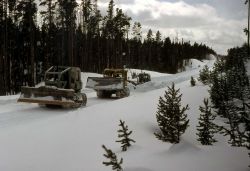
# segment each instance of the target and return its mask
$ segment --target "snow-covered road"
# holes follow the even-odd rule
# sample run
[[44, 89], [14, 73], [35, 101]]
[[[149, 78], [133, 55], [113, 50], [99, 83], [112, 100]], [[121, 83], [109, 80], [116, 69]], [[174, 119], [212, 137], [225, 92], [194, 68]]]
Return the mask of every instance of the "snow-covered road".
[[[52, 117], [59, 114], [71, 112], [77, 109], [53, 109], [44, 107], [40, 107], [36, 104], [18, 103], [17, 102], [19, 95], [14, 96], [0, 97], [0, 127], [14, 126], [18, 124], [25, 124], [29, 122], [33, 122], [35, 120], [40, 120], [44, 118]], [[184, 72], [175, 74], [157, 74], [156, 72], [146, 71], [152, 75], [152, 81], [141, 85], [139, 85], [135, 88], [132, 84], [130, 86], [131, 96], [141, 92], [147, 92], [158, 89], [165, 88], [173, 83], [172, 82], [176, 83], [180, 83], [189, 80], [191, 76], [198, 77], [200, 67], [204, 66], [205, 64], [211, 67], [215, 60], [208, 60], [201, 64], [204, 64], [201, 66], [195, 65], [191, 68]], [[96, 97], [96, 91], [89, 89], [83, 89], [82, 92], [86, 93], [87, 97], [87, 103], [86, 107], [83, 107], [77, 110], [86, 110], [83, 108], [87, 108], [91, 106], [99, 104], [111, 102], [118, 99], [114, 98], [106, 99], [101, 99]], [[87, 77], [100, 76], [99, 74], [91, 73], [83, 73], [82, 76], [83, 83], [86, 85]], [[138, 70], [134, 70], [134, 72], [141, 72]]]

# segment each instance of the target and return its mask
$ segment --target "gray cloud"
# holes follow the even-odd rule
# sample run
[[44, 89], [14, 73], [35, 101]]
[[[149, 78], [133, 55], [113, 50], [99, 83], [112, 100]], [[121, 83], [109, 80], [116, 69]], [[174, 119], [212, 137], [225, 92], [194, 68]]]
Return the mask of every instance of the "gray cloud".
[[[114, 0], [118, 7], [123, 9], [123, 11], [135, 21], [141, 22], [143, 28], [144, 36], [150, 27], [155, 33], [158, 29], [164, 37], [170, 36], [172, 38], [176, 37], [183, 38], [187, 41], [202, 43], [205, 43], [221, 54], [226, 54], [228, 48], [242, 45], [246, 40], [243, 30], [247, 24], [246, 15], [247, 9], [243, 2], [232, 0], [186, 0], [184, 1], [168, 0]], [[109, 0], [100, 0], [100, 7], [105, 8], [107, 7]]]

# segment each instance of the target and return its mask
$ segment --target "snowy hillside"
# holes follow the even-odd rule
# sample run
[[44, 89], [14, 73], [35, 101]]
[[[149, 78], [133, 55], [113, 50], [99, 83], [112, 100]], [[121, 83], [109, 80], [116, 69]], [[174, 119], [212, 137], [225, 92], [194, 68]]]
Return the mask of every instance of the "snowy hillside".
[[[88, 98], [87, 106], [77, 109], [51, 109], [32, 104], [16, 103], [18, 96], [14, 96], [0, 97], [0, 170], [7, 171], [110, 171], [111, 167], [104, 166], [102, 162], [106, 160], [103, 156], [104, 151], [101, 147], [102, 143], [112, 150], [118, 155], [118, 159], [122, 157], [124, 161], [123, 165], [124, 171], [243, 171], [247, 171], [249, 160], [247, 152], [244, 148], [234, 148], [226, 143], [227, 139], [218, 134], [216, 137], [218, 141], [214, 146], [202, 146], [196, 139], [196, 126], [198, 122], [199, 112], [198, 108], [202, 103], [204, 97], [208, 97], [207, 87], [200, 83], [194, 87], [190, 87], [190, 77], [194, 76], [196, 79], [203, 65], [213, 66], [214, 60], [209, 61], [197, 61], [200, 65], [193, 65], [185, 72], [172, 75], [146, 71], [152, 75], [152, 81], [141, 85], [135, 88], [131, 84], [131, 96], [121, 99], [97, 99], [95, 91], [88, 89], [81, 90], [86, 93]], [[155, 138], [154, 133], [158, 128], [155, 115], [159, 97], [163, 95], [167, 88], [173, 81], [183, 94], [182, 101], [183, 105], [189, 104], [190, 109], [187, 113], [190, 120], [190, 126], [182, 137], [179, 144], [164, 143]], [[137, 142], [126, 152], [121, 152], [120, 144], [116, 142], [119, 119], [124, 120], [128, 126], [133, 132], [131, 137]], [[88, 76], [99, 76], [101, 75], [90, 73], [83, 73], [82, 78], [85, 83]]]

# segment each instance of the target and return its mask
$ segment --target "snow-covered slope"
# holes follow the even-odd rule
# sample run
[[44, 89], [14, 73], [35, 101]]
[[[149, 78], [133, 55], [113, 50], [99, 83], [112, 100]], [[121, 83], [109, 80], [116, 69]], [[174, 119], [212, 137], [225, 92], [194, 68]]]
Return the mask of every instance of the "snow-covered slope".
[[[234, 148], [226, 144], [226, 139], [219, 135], [217, 136], [218, 142], [213, 146], [201, 146], [196, 139], [196, 127], [198, 120], [199, 112], [198, 108], [202, 103], [203, 98], [208, 96], [207, 89], [209, 88], [200, 84], [192, 88], [189, 81], [191, 76], [197, 77], [200, 68], [194, 68], [185, 72], [173, 75], [156, 74], [152, 77], [152, 81], [138, 87], [132, 92], [130, 97], [119, 99], [98, 99], [93, 91], [84, 89], [88, 97], [88, 102], [86, 107], [75, 109], [50, 109], [32, 104], [28, 104], [16, 103], [17, 96], [0, 97], [0, 170], [7, 171], [108, 171], [112, 170], [101, 163], [106, 160], [103, 156], [104, 152], [100, 145], [104, 144], [118, 155], [124, 159], [123, 167], [125, 171], [167, 171], [165, 170], [177, 171], [247, 171], [249, 158], [247, 152], [244, 148]], [[158, 130], [155, 117], [159, 96], [163, 95], [167, 85], [172, 84], [170, 83], [175, 81], [183, 94], [182, 101], [183, 105], [189, 104], [190, 109], [187, 113], [190, 120], [190, 126], [182, 137], [180, 144], [171, 144], [162, 142], [155, 138], [153, 133]], [[131, 137], [137, 142], [126, 152], [121, 152], [120, 144], [116, 143], [119, 119], [124, 120], [130, 130], [134, 130]], [[84, 73], [81, 78], [86, 81], [87, 76], [94, 74]], [[213, 65], [213, 61], [204, 61], [203, 64]]]

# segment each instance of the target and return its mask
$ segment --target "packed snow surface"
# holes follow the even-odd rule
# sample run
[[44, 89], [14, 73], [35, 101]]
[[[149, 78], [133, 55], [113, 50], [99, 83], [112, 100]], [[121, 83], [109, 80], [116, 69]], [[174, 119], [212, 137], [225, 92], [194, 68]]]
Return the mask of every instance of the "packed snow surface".
[[[104, 150], [100, 147], [103, 144], [114, 151], [119, 158], [123, 158], [124, 162], [122, 165], [125, 171], [226, 171], [244, 171], [248, 170], [249, 159], [246, 148], [232, 147], [226, 143], [227, 138], [220, 135], [216, 136], [218, 142], [211, 146], [203, 146], [197, 141], [196, 130], [196, 126], [198, 122], [199, 113], [198, 109], [204, 98], [209, 96], [207, 91], [208, 87], [199, 83], [194, 87], [190, 87], [190, 76], [197, 78], [200, 68], [206, 64], [212, 67], [214, 60], [200, 62], [203, 64], [198, 67], [193, 66], [187, 71], [173, 75], [146, 71], [151, 74], [152, 81], [135, 87], [131, 86], [131, 93], [130, 97], [119, 99], [114, 98], [108, 99], [97, 99], [95, 91], [85, 88], [81, 91], [86, 93], [88, 98], [87, 106], [76, 109], [53, 109], [39, 106], [35, 104], [16, 103], [18, 96], [4, 96], [0, 97], [0, 171], [110, 171], [111, 167], [104, 166], [102, 162], [108, 160], [103, 156]], [[183, 94], [182, 99], [182, 105], [189, 104], [190, 109], [187, 113], [190, 120], [190, 126], [182, 137], [180, 144], [173, 144], [162, 142], [155, 138], [154, 134], [158, 129], [155, 115], [156, 113], [159, 96], [163, 96], [164, 92], [173, 81]], [[118, 139], [119, 119], [124, 120], [129, 130], [134, 131], [130, 136], [137, 142], [126, 152], [122, 152], [119, 143], [114, 142]], [[85, 83], [88, 76], [100, 76], [99, 74], [87, 73], [83, 73], [82, 78]]]

